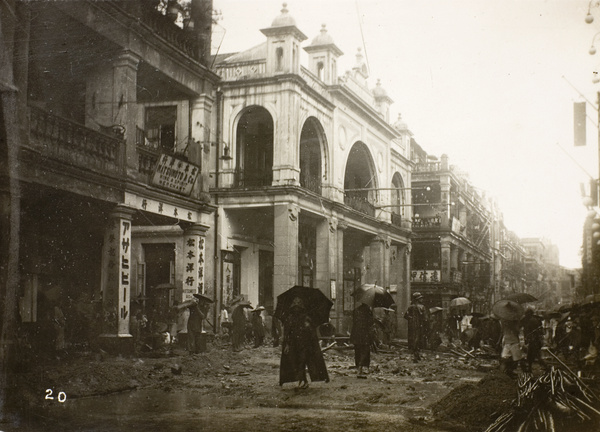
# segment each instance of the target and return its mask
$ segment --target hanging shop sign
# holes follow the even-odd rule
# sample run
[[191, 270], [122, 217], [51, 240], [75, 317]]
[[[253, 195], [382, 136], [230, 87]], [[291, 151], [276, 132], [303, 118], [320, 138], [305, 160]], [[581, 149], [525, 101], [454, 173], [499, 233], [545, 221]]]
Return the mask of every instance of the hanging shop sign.
[[191, 163], [172, 155], [162, 154], [159, 159], [155, 168], [152, 180], [153, 185], [175, 192], [186, 195], [190, 194], [200, 171], [199, 167]]

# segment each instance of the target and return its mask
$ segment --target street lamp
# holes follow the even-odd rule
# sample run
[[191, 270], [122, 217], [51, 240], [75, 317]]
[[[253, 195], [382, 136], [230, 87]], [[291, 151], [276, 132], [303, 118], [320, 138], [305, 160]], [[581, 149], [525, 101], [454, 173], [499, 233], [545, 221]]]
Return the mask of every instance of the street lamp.
[[592, 42], [588, 51], [589, 54], [591, 55], [595, 55], [597, 51], [597, 50], [594, 44], [596, 41], [597, 36], [600, 35], [600, 32], [599, 32], [595, 34], [592, 39]]
[[591, 8], [599, 5], [600, 3], [600, 1], [596, 0], [597, 1], [591, 0], [590, 1], [588, 5], [588, 10], [587, 14], [585, 18], [585, 22], [588, 24], [591, 24], [594, 20], [594, 18], [592, 14], [591, 13]]

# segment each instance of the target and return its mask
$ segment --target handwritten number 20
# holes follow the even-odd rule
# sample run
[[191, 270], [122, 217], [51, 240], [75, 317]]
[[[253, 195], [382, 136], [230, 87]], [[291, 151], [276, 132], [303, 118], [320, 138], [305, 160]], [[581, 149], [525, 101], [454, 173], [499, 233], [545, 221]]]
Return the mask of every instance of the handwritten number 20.
[[[67, 398], [66, 393], [62, 391], [58, 393], [57, 398], [58, 402], [63, 403], [65, 402]], [[46, 389], [46, 394], [45, 399], [48, 400], [54, 400], [53, 391], [52, 389]]]

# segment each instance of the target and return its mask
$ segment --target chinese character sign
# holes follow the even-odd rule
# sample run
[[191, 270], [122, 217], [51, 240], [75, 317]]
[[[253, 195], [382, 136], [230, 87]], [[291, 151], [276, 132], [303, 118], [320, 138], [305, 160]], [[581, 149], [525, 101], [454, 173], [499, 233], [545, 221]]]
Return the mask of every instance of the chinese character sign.
[[182, 160], [170, 155], [162, 154], [157, 164], [154, 173], [152, 181], [154, 185], [176, 192], [187, 195], [190, 194], [200, 171], [199, 167], [186, 161]]
[[441, 282], [440, 275], [440, 270], [411, 270], [411, 282], [423, 282], [436, 283]]
[[193, 294], [204, 292], [204, 266], [205, 242], [204, 238], [196, 234], [185, 235], [184, 242], [184, 264], [183, 287], [183, 302], [193, 298]]

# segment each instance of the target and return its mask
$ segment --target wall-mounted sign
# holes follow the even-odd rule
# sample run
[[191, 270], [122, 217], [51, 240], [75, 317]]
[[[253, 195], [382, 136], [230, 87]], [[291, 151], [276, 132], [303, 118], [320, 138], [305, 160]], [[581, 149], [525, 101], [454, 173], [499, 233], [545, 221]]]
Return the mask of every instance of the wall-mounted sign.
[[153, 185], [182, 194], [189, 195], [191, 192], [200, 171], [199, 167], [189, 162], [183, 160], [171, 155], [162, 154], [157, 163], [152, 180]]
[[411, 270], [411, 282], [440, 282], [440, 270]]

